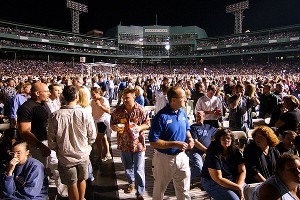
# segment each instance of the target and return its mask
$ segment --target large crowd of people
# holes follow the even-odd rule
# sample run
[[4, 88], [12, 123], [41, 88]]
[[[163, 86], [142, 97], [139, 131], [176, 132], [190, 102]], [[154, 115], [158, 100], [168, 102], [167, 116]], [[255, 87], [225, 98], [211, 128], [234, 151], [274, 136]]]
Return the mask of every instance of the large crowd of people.
[[[2, 153], [13, 155], [11, 159], [7, 155], [1, 162], [1, 172], [4, 172], [1, 185], [1, 195], [5, 198], [17, 198], [44, 199], [47, 195], [47, 181], [54, 180], [59, 194], [63, 197], [67, 196], [71, 199], [83, 199], [85, 194], [86, 180], [93, 181], [92, 168], [89, 159], [92, 143], [96, 142], [98, 150], [98, 163], [112, 159], [112, 155], [109, 151], [110, 131], [117, 131], [117, 141], [129, 186], [124, 192], [135, 192], [137, 199], [142, 199], [147, 185], [145, 177], [151, 174], [145, 174], [145, 158], [146, 136], [144, 131], [150, 128], [148, 136], [150, 144], [155, 150], [152, 161], [154, 178], [153, 199], [162, 200], [168, 184], [173, 179], [177, 199], [190, 199], [189, 191], [194, 179], [201, 179], [201, 185], [213, 199], [244, 199], [246, 195], [244, 190], [247, 184], [257, 183], [261, 185], [253, 190], [255, 198], [262, 199], [268, 195], [267, 190], [273, 187], [278, 190], [277, 196], [283, 196], [280, 190], [283, 186], [292, 198], [299, 199], [299, 190], [294, 186], [300, 183], [299, 179], [285, 179], [283, 174], [289, 174], [289, 169], [293, 169], [295, 174], [299, 175], [299, 129], [300, 116], [299, 103], [300, 97], [299, 62], [279, 62], [264, 66], [260, 64], [237, 64], [189, 66], [182, 65], [173, 67], [160, 65], [152, 66], [117, 65], [118, 73], [103, 73], [93, 69], [90, 76], [83, 75], [81, 63], [61, 62], [48, 62], [33, 60], [1, 60], [2, 78], [0, 90], [1, 114], [2, 122], [9, 120], [12, 129], [18, 133], [7, 136], [8, 140], [0, 146]], [[242, 143], [236, 139], [235, 131], [243, 131], [246, 136], [246, 142]], [[270, 119], [270, 123], [259, 126], [253, 122], [255, 118]], [[144, 106], [157, 106], [157, 110], [149, 115]], [[119, 100], [114, 111], [110, 111], [113, 99]], [[47, 168], [51, 169], [52, 175], [40, 173]], [[223, 121], [229, 121], [228, 130], [223, 127]], [[155, 113], [151, 123], [149, 117]], [[29, 158], [29, 150], [33, 157]]]
[[0, 59], [0, 73], [3, 78], [12, 77], [18, 78], [29, 74], [33, 76], [41, 77], [51, 77], [64, 76], [68, 77], [85, 74], [90, 70], [91, 75], [100, 73], [105, 74], [117, 74], [120, 76], [131, 76], [136, 78], [136, 76], [159, 76], [163, 75], [171, 77], [186, 78], [193, 76], [198, 79], [202, 76], [209, 77], [209, 79], [217, 79], [227, 76], [242, 76], [248, 79], [254, 79], [260, 76], [263, 77], [269, 77], [287, 75], [295, 81], [299, 75], [299, 61], [279, 61], [267, 63], [259, 62], [260, 63], [228, 64], [230, 63], [218, 64], [193, 63], [181, 64], [164, 63], [154, 65], [145, 63], [122, 64], [118, 64], [113, 68], [106, 66], [94, 66], [89, 69], [82, 63], [69, 61], [57, 61], [35, 60], [24, 60]]
[[46, 39], [51, 39], [64, 41], [71, 42], [81, 43], [86, 44], [90, 44], [104, 46], [117, 46], [115, 41], [111, 39], [107, 39], [101, 38], [99, 41], [99, 38], [94, 37], [90, 37], [82, 35], [76, 35], [72, 34], [66, 35], [65, 31], [64, 33], [56, 31], [48, 31], [34, 30], [33, 32], [32, 28], [22, 27], [18, 26], [18, 28], [17, 28], [13, 25], [9, 27], [2, 26], [4, 27], [0, 27], [0, 32], [3, 33], [11, 34], [15, 34], [27, 37], [32, 37]]
[[[20, 26], [16, 26], [0, 25], [0, 33], [12, 34], [24, 37], [31, 37], [40, 38], [43, 40], [54, 39], [51, 44], [44, 42], [37, 42], [30, 40], [13, 40], [9, 37], [3, 37], [0, 41], [0, 45], [13, 47], [38, 49], [64, 52], [65, 53], [87, 53], [97, 55], [121, 55], [134, 56], [155, 57], [172, 56], [170, 57], [181, 56], [217, 56], [227, 54], [244, 54], [251, 53], [255, 54], [272, 51], [291, 50], [295, 50], [299, 48], [299, 31], [295, 30], [282, 30], [250, 34], [242, 34], [238, 36], [232, 36], [216, 38], [208, 38], [201, 40], [196, 40], [196, 34], [183, 34], [155, 36], [146, 36], [143, 38], [136, 34], [130, 34], [120, 33], [119, 37], [120, 41], [106, 38], [99, 38], [82, 35], [73, 35], [51, 30], [46, 31]], [[218, 47], [216, 48], [209, 48], [209, 50], [202, 50], [203, 47], [210, 47]], [[171, 43], [170, 49], [166, 49], [166, 43]], [[137, 43], [143, 42], [143, 45], [134, 45], [130, 42]], [[234, 44], [241, 44], [241, 47], [232, 47]], [[70, 44], [64, 44], [58, 41], [65, 41]], [[276, 41], [283, 38], [288, 41]], [[219, 45], [231, 45], [222, 48]], [[73, 45], [76, 43], [82, 44], [79, 46]], [[98, 45], [93, 47], [88, 45]], [[175, 45], [179, 43], [182, 45]], [[104, 45], [107, 49], [103, 48]]]
[[276, 33], [277, 32], [268, 32], [268, 31], [264, 33], [260, 33], [252, 34], [253, 33], [247, 34], [243, 34], [239, 36], [228, 36], [225, 38], [213, 39], [200, 41], [198, 45], [198, 47], [218, 46], [219, 45], [230, 45], [238, 43], [242, 43], [251, 42], [259, 43], [268, 40], [274, 40], [282, 38], [300, 37], [299, 36], [299, 32], [295, 31], [280, 31]]
[[261, 52], [265, 52], [285, 50], [289, 50], [298, 49], [299, 47], [299, 43], [288, 43], [290, 44], [271, 45], [267, 45], [256, 47], [258, 46], [250, 46], [246, 48], [242, 47], [243, 48], [222, 48], [214, 50], [207, 50], [195, 52], [190, 52], [198, 55], [203, 55], [201, 56], [208, 55], [221, 55], [228, 54], [226, 55], [234, 54], [238, 54], [238, 55], [246, 53], [253, 53], [255, 54]]
[[85, 53], [96, 54], [110, 55], [114, 55], [118, 52], [111, 50], [107, 50], [95, 49], [78, 47], [63, 45], [57, 45], [42, 43], [37, 43], [21, 42], [19, 41], [17, 42], [9, 40], [0, 40], [0, 45], [7, 46], [24, 48], [28, 48], [44, 50], [56, 51], [65, 52]]
[[[49, 184], [55, 185], [59, 197], [74, 200], [84, 200], [87, 182], [94, 183], [93, 166], [112, 160], [114, 155], [110, 151], [112, 132], [116, 132], [117, 149], [120, 153], [128, 186], [123, 192], [132, 193], [140, 200], [144, 199], [147, 185], [147, 176], [154, 176], [152, 199], [162, 200], [169, 184], [172, 180], [177, 199], [191, 199], [190, 188], [197, 180], [210, 197], [217, 200], [272, 199], [300, 199], [300, 109], [300, 62], [295, 58], [268, 57], [268, 63], [256, 60], [264, 57], [255, 56], [253, 60], [247, 55], [286, 51], [296, 52], [299, 48], [299, 29], [287, 29], [261, 32], [201, 40], [197, 40], [197, 34], [192, 33], [171, 35], [150, 35], [142, 38], [137, 34], [119, 33], [119, 45], [117, 40], [68, 33], [0, 22], [0, 33], [4, 33], [0, 41], [0, 45], [14, 49], [21, 48], [29, 52], [33, 50], [37, 51], [36, 55], [15, 52], [13, 60], [11, 52], [1, 54], [0, 65], [0, 123], [10, 127], [1, 133], [0, 148], [0, 199], [47, 199]], [[98, 59], [100, 55], [111, 57], [115, 65], [94, 65], [86, 63], [76, 62], [69, 55], [79, 55], [83, 53]], [[147, 174], [145, 169], [146, 149], [147, 144], [154, 148], [151, 174]], [[225, 62], [221, 59], [227, 55], [245, 55], [245, 60]], [[60, 62], [53, 56], [39, 54], [45, 50], [49, 52], [60, 52]], [[116, 57], [136, 57], [144, 60], [132, 59], [131, 65], [120, 60]], [[50, 39], [55, 43], [35, 42], [31, 38]], [[220, 57], [219, 64], [210, 64], [211, 58]], [[143, 58], [157, 57], [159, 62], [155, 64], [151, 61]], [[5, 34], [19, 35], [20, 39], [12, 39]], [[96, 148], [96, 161], [91, 154], [92, 148]], [[170, 42], [171, 46], [168, 50], [165, 45]], [[117, 101], [117, 105], [113, 105], [113, 100]], [[223, 48], [219, 45], [230, 45]], [[276, 39], [283, 39], [277, 43]], [[255, 183], [257, 187], [251, 188]], [[175, 59], [163, 59], [170, 57]]]
[[[0, 32], [10, 34], [14, 34], [21, 35], [27, 37], [34, 37], [46, 39], [51, 39], [88, 44], [91, 44], [105, 46], [112, 46], [116, 47], [117, 45], [114, 40], [106, 39], [99, 39], [85, 36], [69, 35], [69, 36], [65, 33], [61, 33], [57, 31], [52, 31], [30, 30], [26, 27], [18, 26], [18, 28], [12, 25], [13, 26], [5, 27], [8, 25], [0, 27]], [[237, 43], [253, 42], [254, 41], [259, 43], [261, 41], [278, 39], [283, 38], [299, 37], [299, 31], [278, 31], [276, 32], [269, 32], [252, 34], [245, 34], [237, 37], [233, 36], [229, 36], [225, 38], [213, 39], [199, 41], [197, 47], [202, 47], [222, 45], [229, 45]], [[184, 35], [174, 35], [170, 37], [163, 37], [159, 40], [155, 37], [148, 36], [144, 38], [144, 42], [165, 42], [172, 41], [176, 42], [192, 40], [196, 39], [196, 34], [186, 34]], [[120, 40], [129, 41], [134, 41], [138, 42], [142, 39], [139, 35], [125, 34], [120, 34]]]
[[27, 49], [27, 48], [43, 50], [58, 51], [68, 53], [66, 52], [79, 53], [86, 53], [98, 55], [117, 55], [140, 56], [150, 57], [157, 56], [155, 57], [170, 56], [215, 56], [227, 54], [227, 55], [246, 54], [250, 53], [257, 54], [263, 52], [270, 52], [286, 50], [296, 50], [300, 47], [298, 42], [292, 43], [274, 44], [270, 44], [266, 43], [260, 46], [253, 45], [238, 47], [223, 48], [217, 49], [201, 50], [197, 50], [192, 47], [193, 46], [187, 45], [179, 47], [173, 46], [168, 50], [163, 46], [148, 47], [146, 46], [141, 48], [134, 46], [129, 48], [120, 46], [118, 50], [103, 49], [87, 47], [83, 46], [74, 46], [58, 44], [37, 43], [33, 42], [23, 41], [16, 41], [4, 39], [0, 39], [0, 45], [17, 48], [18, 47]]

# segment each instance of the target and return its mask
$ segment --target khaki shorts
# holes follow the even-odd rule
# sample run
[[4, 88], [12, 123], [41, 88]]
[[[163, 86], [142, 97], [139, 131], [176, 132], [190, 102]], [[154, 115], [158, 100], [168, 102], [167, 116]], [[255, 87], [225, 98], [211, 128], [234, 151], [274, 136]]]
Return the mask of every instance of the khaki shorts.
[[60, 166], [59, 162], [58, 165], [58, 169], [62, 183], [66, 185], [70, 185], [77, 184], [77, 182], [80, 182], [88, 179], [88, 167], [90, 163], [90, 161], [89, 159], [77, 165], [70, 167]]

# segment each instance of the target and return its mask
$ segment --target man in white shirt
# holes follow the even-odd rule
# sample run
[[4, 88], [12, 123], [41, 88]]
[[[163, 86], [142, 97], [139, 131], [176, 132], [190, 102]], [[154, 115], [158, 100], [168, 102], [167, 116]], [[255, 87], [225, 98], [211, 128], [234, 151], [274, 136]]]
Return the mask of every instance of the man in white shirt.
[[[58, 165], [58, 161], [56, 153], [54, 150], [51, 150], [51, 153], [48, 160], [49, 163], [48, 164], [51, 171], [52, 175], [51, 179], [54, 179], [57, 190], [60, 196], [64, 197], [68, 197], [67, 186], [61, 183], [61, 181], [57, 167]], [[46, 103], [52, 113], [60, 109], [61, 107], [61, 98], [62, 88], [60, 84], [56, 83], [55, 83], [48, 86], [50, 93], [50, 95]]]
[[53, 113], [52, 114], [49, 120], [48, 135], [48, 142], [49, 148], [57, 152], [58, 164], [58, 170], [63, 184], [67, 185], [68, 189], [68, 194], [70, 199], [84, 199], [86, 187], [86, 183], [85, 181], [88, 177], [88, 166], [90, 162], [89, 156], [92, 149], [91, 145], [95, 141], [97, 133], [93, 118], [91, 113], [86, 111], [85, 109], [76, 104], [79, 99], [79, 92], [76, 86], [67, 86], [64, 88], [63, 95], [67, 103], [58, 110]]
[[207, 124], [209, 124], [217, 128], [219, 127], [218, 122], [218, 120], [221, 116], [222, 110], [222, 104], [219, 98], [215, 96], [216, 91], [216, 87], [214, 85], [210, 85], [207, 87], [207, 91], [206, 95], [198, 99], [198, 100], [195, 107], [195, 113], [199, 112], [200, 111], [204, 111], [205, 115], [204, 123]]
[[165, 107], [168, 102], [167, 96], [167, 92], [169, 87], [166, 85], [161, 85], [161, 88], [162, 94], [156, 98], [155, 105], [155, 112], [157, 113], [164, 107]]
[[60, 97], [61, 99], [62, 88], [60, 84], [55, 83], [48, 86], [50, 93], [50, 95], [47, 102], [46, 103], [48, 106], [51, 112], [52, 113], [57, 110], [59, 110], [61, 106], [61, 102]]

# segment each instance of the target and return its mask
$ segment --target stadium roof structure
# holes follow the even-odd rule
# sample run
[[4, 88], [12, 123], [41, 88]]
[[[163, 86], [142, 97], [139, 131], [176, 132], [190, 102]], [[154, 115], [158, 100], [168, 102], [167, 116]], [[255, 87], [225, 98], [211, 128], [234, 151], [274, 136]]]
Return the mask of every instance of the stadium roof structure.
[[254, 31], [248, 31], [243, 33], [237, 34], [222, 35], [222, 36], [215, 37], [201, 38], [200, 40], [216, 40], [220, 39], [231, 38], [239, 36], [247, 35], [249, 36], [253, 35], [257, 35], [265, 33], [273, 33], [285, 31], [289, 31], [300, 30], [300, 24], [295, 24], [293, 25], [285, 26], [273, 28], [265, 29]]
[[198, 39], [203, 38], [207, 38], [207, 35], [205, 30], [197, 26], [167, 26], [159, 25], [141, 26], [137, 26], [133, 25], [127, 26], [119, 25], [107, 30], [105, 34], [106, 37], [117, 38], [119, 34], [120, 33], [124, 33], [138, 35], [142, 36], [153, 35], [167, 35], [182, 34], [193, 33], [197, 34]]

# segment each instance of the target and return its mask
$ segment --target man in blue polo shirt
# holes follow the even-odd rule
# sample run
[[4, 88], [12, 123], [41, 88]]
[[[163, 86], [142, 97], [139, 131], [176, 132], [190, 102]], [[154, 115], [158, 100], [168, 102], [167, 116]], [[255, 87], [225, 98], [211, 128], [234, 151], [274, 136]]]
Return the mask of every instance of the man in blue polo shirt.
[[154, 118], [152, 122], [149, 137], [150, 145], [155, 148], [155, 151], [152, 162], [152, 168], [154, 179], [153, 200], [159, 200], [163, 199], [164, 193], [170, 181], [173, 179], [173, 181], [176, 193], [177, 199], [191, 199], [189, 194], [190, 184], [190, 174], [189, 159], [184, 151], [194, 147], [194, 141], [189, 131], [190, 130], [186, 113], [180, 108], [185, 106], [187, 100], [185, 92], [181, 87], [171, 87], [167, 93], [169, 104], [159, 111]]

